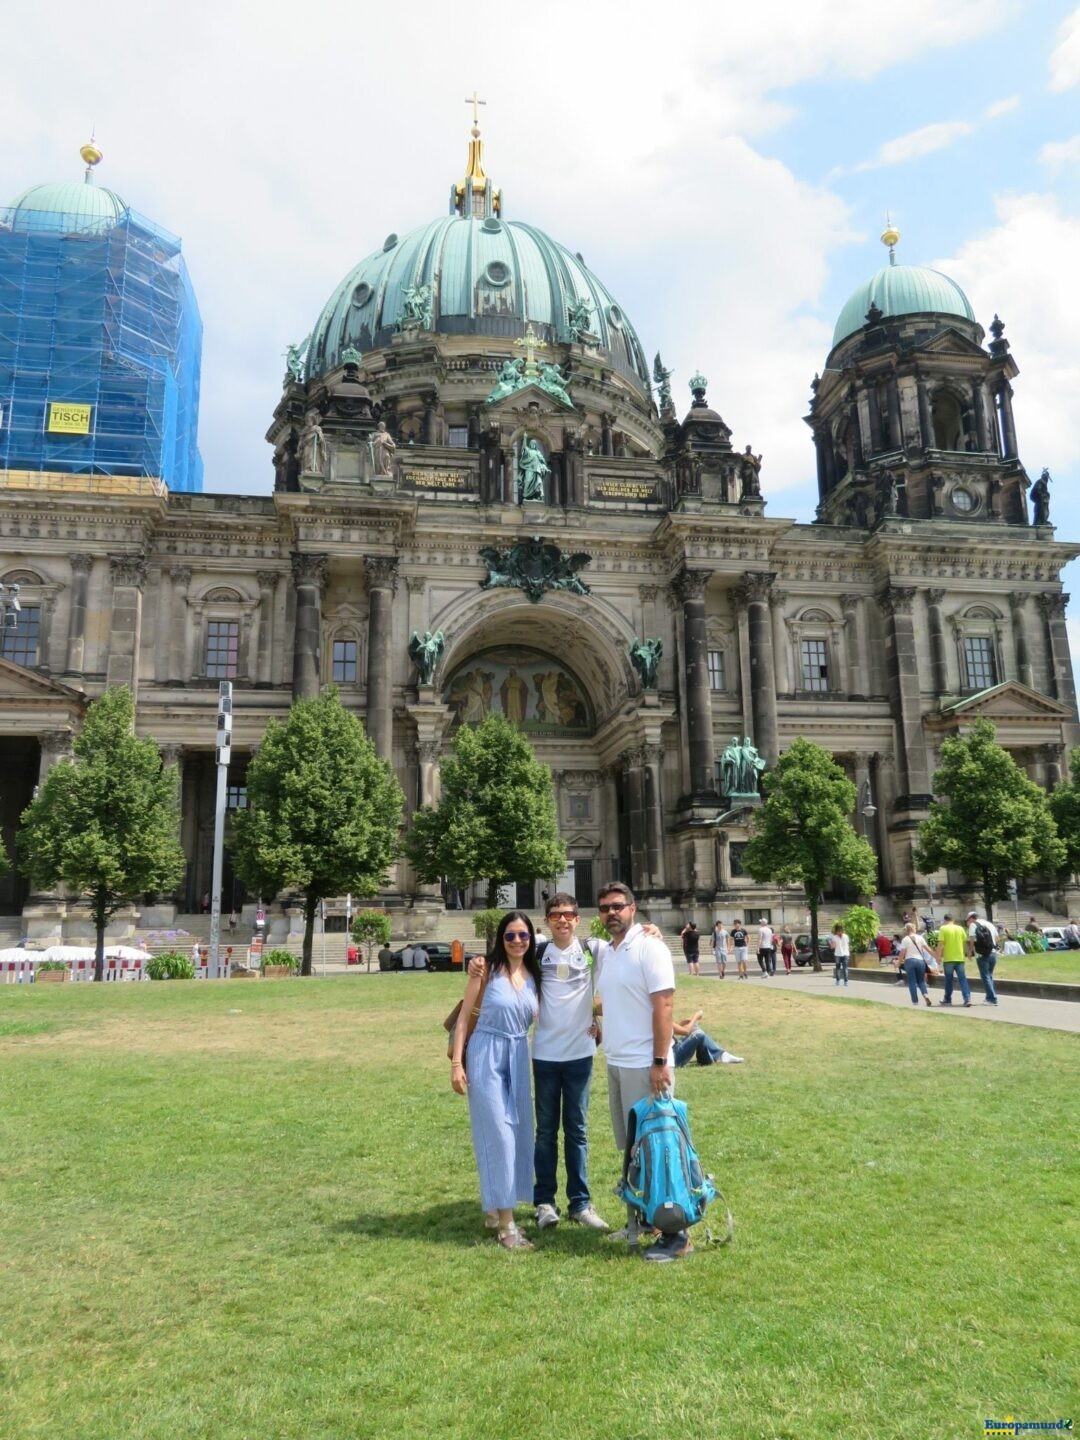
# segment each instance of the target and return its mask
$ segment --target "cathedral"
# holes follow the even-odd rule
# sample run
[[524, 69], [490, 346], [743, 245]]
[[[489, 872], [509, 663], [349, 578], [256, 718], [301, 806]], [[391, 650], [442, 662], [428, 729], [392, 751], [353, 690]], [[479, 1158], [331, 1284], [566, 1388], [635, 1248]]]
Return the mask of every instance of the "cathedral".
[[[405, 234], [390, 234], [334, 288], [304, 343], [293, 347], [267, 433], [274, 475], [263, 496], [176, 490], [158, 474], [121, 474], [74, 462], [35, 471], [9, 449], [0, 480], [0, 583], [19, 586], [17, 623], [4, 627], [0, 671], [0, 815], [6, 847], [41, 775], [70, 748], [89, 700], [119, 682], [135, 691], [138, 728], [180, 772], [185, 882], [143, 913], [159, 923], [199, 907], [211, 884], [215, 719], [219, 681], [235, 686], [230, 809], [245, 805], [245, 768], [269, 721], [331, 682], [400, 778], [409, 810], [439, 798], [440, 762], [459, 727], [499, 711], [519, 727], [551, 772], [569, 871], [557, 879], [589, 907], [603, 880], [627, 880], [660, 921], [780, 917], [781, 891], [752, 881], [741, 866], [755, 799], [754, 752], [768, 765], [799, 734], [828, 748], [858, 788], [852, 822], [875, 848], [884, 913], [961, 878], [915, 874], [911, 854], [942, 743], [984, 715], [1033, 781], [1053, 786], [1079, 733], [1060, 572], [1080, 549], [1054, 537], [1045, 475], [1032, 481], [1021, 460], [1011, 404], [1018, 367], [997, 316], [985, 333], [960, 287], [941, 273], [896, 262], [897, 232], [886, 230], [887, 263], [850, 294], [812, 387], [807, 423], [816, 455], [817, 519], [803, 524], [768, 512], [768, 468], [716, 410], [700, 373], [681, 405], [658, 355], [652, 363], [625, 309], [573, 250], [505, 211], [474, 124], [464, 176], [451, 185], [447, 214]], [[422, 884], [401, 859], [383, 894], [405, 933], [432, 934], [447, 899], [475, 900]], [[33, 895], [14, 869], [0, 878], [0, 909], [37, 935], [71, 933], [77, 907], [60, 897]], [[250, 904], [226, 864], [223, 910]], [[540, 883], [518, 885], [518, 904], [538, 904]], [[1030, 896], [1052, 906], [1052, 888]]]

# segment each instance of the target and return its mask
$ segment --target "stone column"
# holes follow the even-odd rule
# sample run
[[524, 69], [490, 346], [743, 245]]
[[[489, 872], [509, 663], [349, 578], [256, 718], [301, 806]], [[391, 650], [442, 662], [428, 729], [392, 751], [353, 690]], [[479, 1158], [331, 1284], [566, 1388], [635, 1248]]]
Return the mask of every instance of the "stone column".
[[1064, 747], [1059, 743], [1049, 743], [1041, 747], [1044, 775], [1044, 786], [1049, 791], [1061, 783], [1063, 768], [1062, 764]]
[[38, 737], [40, 748], [40, 757], [38, 783], [39, 787], [43, 783], [49, 771], [58, 760], [71, 757], [74, 736], [70, 731], [57, 729], [42, 732]]
[[840, 596], [844, 627], [846, 658], [848, 674], [848, 690], [851, 695], [868, 695], [869, 689], [865, 668], [862, 663], [862, 657], [859, 630], [859, 611], [861, 607], [861, 596], [851, 593], [845, 593]]
[[932, 686], [935, 696], [939, 698], [948, 692], [947, 650], [944, 623], [941, 606], [947, 592], [943, 589], [931, 589], [926, 592], [930, 635], [930, 644], [932, 671]]
[[920, 808], [929, 790], [925, 741], [923, 737], [919, 679], [912, 611], [915, 588], [890, 585], [879, 598], [879, 605], [886, 619], [885, 649], [886, 675], [900, 742], [900, 772], [903, 778], [905, 801]]
[[292, 557], [292, 571], [296, 596], [296, 608], [292, 690], [294, 700], [314, 697], [319, 694], [321, 649], [321, 601], [327, 580], [327, 558], [325, 554], [294, 553]]
[[260, 684], [267, 685], [273, 683], [274, 629], [276, 591], [279, 580], [279, 572], [275, 570], [258, 570], [256, 575], [259, 591], [257, 660], [254, 678]]
[[864, 462], [864, 447], [860, 410], [857, 391], [853, 387], [849, 393], [849, 424], [852, 446], [851, 468], [855, 470], [862, 469]]
[[708, 668], [704, 594], [711, 571], [683, 569], [673, 582], [673, 590], [683, 609], [684, 646], [691, 798], [694, 803], [712, 804], [716, 802], [713, 730]]
[[660, 744], [645, 744], [643, 752], [645, 767], [644, 778], [648, 863], [652, 891], [666, 889], [665, 836], [663, 810], [662, 779], [662, 768], [663, 749]]
[[184, 566], [172, 566], [169, 571], [172, 593], [173, 624], [171, 628], [171, 658], [169, 678], [187, 683], [193, 676], [194, 656], [194, 637], [189, 614], [188, 595], [192, 574], [191, 568]]
[[617, 869], [620, 851], [619, 841], [618, 808], [615, 766], [606, 766], [601, 772], [603, 817], [602, 826], [604, 852], [601, 858], [601, 873], [596, 877], [597, 893], [600, 893], [600, 885], [618, 878]]
[[1075, 688], [1068, 642], [1065, 617], [1069, 597], [1066, 593], [1038, 595], [1037, 602], [1045, 623], [1048, 669], [1056, 699], [1069, 708], [1075, 719], [1077, 711]]
[[918, 414], [922, 448], [927, 449], [933, 448], [934, 440], [932, 421], [925, 379], [920, 374], [916, 380]]
[[875, 455], [881, 453], [884, 448], [881, 413], [879, 403], [878, 393], [876, 385], [870, 384], [865, 389], [868, 411], [868, 417], [870, 434], [871, 454]]
[[1015, 425], [1012, 407], [1012, 388], [1005, 380], [999, 391], [1003, 437], [1003, 458], [1017, 458], [1017, 446]]
[[625, 753], [622, 758], [629, 822], [632, 878], [631, 886], [635, 891], [644, 890], [646, 877], [648, 873], [648, 850], [644, 816], [644, 781], [643, 776], [644, 754], [642, 746]]
[[1025, 614], [1027, 595], [1023, 592], [1011, 592], [1008, 597], [1011, 614], [1017, 674], [1018, 681], [1029, 688], [1034, 688], [1033, 671], [1027, 636], [1027, 620]]
[[777, 693], [790, 694], [793, 689], [790, 671], [790, 648], [787, 642], [787, 635], [783, 612], [788, 597], [787, 592], [774, 588], [770, 593], [770, 608], [772, 633], [773, 656], [775, 668], [774, 684]]
[[146, 561], [142, 555], [115, 555], [109, 557], [113, 588], [106, 680], [107, 686], [124, 685], [137, 695], [143, 592], [146, 579]]
[[154, 659], [154, 680], [160, 684], [167, 683], [170, 678], [171, 645], [173, 624], [172, 603], [172, 583], [169, 567], [163, 564], [158, 570], [155, 596], [156, 614], [156, 635]]
[[903, 448], [903, 433], [897, 376], [894, 372], [889, 374], [886, 383], [886, 390], [889, 432], [889, 437], [891, 448], [898, 450]]
[[973, 393], [977, 441], [979, 450], [984, 453], [991, 452], [994, 448], [991, 443], [990, 429], [988, 421], [985, 390], [981, 378], [976, 378], [973, 383]]
[[749, 635], [751, 696], [754, 724], [753, 743], [769, 766], [774, 766], [778, 756], [778, 731], [775, 686], [775, 669], [772, 651], [772, 630], [769, 612], [769, 597], [774, 575], [764, 572], [752, 572], [745, 577], [740, 590], [740, 597], [747, 610]]
[[69, 557], [72, 573], [72, 578], [65, 669], [67, 673], [75, 674], [83, 672], [85, 656], [85, 631], [89, 581], [94, 559], [93, 555], [85, 553], [73, 553]]
[[397, 584], [398, 560], [393, 557], [368, 557], [365, 563], [368, 578], [369, 606], [366, 717], [367, 731], [380, 759], [392, 759], [392, 606]]
[[895, 768], [893, 757], [879, 754], [871, 760], [871, 783], [877, 809], [873, 824], [876, 835], [876, 850], [878, 858], [879, 884], [884, 891], [889, 891], [894, 883], [895, 870], [889, 842], [889, 818], [895, 797]]

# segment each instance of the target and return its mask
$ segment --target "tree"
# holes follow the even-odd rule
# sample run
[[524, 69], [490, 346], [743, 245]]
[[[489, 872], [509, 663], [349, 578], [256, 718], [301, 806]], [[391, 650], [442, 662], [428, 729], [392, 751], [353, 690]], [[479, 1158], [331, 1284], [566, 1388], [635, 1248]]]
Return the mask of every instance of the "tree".
[[270, 721], [261, 746], [247, 767], [247, 808], [235, 812], [232, 852], [237, 872], [250, 890], [269, 896], [287, 888], [302, 893], [305, 921], [301, 974], [310, 976], [314, 922], [320, 899], [348, 893], [374, 894], [384, 882], [387, 869], [396, 856], [404, 795], [388, 762], [379, 759], [358, 720], [344, 709], [334, 686], [315, 698], [294, 702], [285, 723]]
[[456, 737], [453, 756], [441, 765], [441, 799], [437, 808], [425, 807], [416, 813], [405, 848], [421, 880], [432, 884], [443, 877], [463, 887], [484, 879], [487, 883], [487, 909], [496, 907], [499, 886], [510, 881], [528, 881], [560, 874], [566, 865], [566, 850], [558, 835], [550, 770], [536, 759], [523, 735], [503, 715], [491, 714], [477, 727], [461, 726]]
[[941, 767], [933, 777], [935, 799], [919, 832], [913, 859], [918, 870], [925, 874], [946, 868], [978, 880], [987, 918], [993, 919], [993, 902], [1007, 897], [1010, 881], [1037, 872], [1058, 872], [1066, 862], [1067, 848], [1059, 837], [1046, 793], [1027, 778], [1006, 750], [997, 744], [995, 726], [984, 718], [976, 722], [967, 736], [948, 739], [941, 747]]
[[1049, 807], [1055, 821], [1060, 839], [1065, 847], [1064, 869], [1072, 875], [1080, 870], [1080, 748], [1071, 750], [1069, 758], [1069, 778], [1056, 786], [1048, 798]]
[[373, 953], [375, 944], [379, 942], [383, 945], [389, 944], [392, 933], [392, 927], [389, 915], [381, 911], [365, 909], [356, 913], [352, 925], [352, 938], [357, 945], [363, 944], [366, 948], [366, 966], [370, 973]]
[[781, 883], [800, 882], [805, 891], [811, 924], [811, 947], [814, 970], [820, 971], [818, 909], [823, 890], [830, 877], [849, 882], [862, 894], [874, 893], [878, 865], [871, 845], [853, 830], [849, 818], [856, 802], [856, 788], [824, 748], [800, 736], [761, 779], [765, 800], [753, 819], [752, 836], [744, 851], [743, 865], [753, 878]]
[[104, 931], [112, 915], [144, 894], [171, 889], [184, 874], [184, 858], [179, 838], [177, 775], [173, 768], [164, 768], [155, 741], [134, 736], [134, 701], [130, 691], [122, 687], [108, 690], [89, 707], [83, 728], [73, 743], [74, 759], [57, 761], [49, 771], [37, 795], [24, 812], [17, 845], [21, 863], [36, 887], [48, 889], [59, 883], [88, 900], [96, 932], [95, 980], [104, 978]]

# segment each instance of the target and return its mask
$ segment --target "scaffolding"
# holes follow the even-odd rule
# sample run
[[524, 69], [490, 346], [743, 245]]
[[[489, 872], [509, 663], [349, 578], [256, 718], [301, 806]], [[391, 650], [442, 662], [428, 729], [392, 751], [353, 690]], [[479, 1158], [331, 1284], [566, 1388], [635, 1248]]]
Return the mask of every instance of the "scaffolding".
[[203, 473], [197, 442], [202, 323], [178, 239], [131, 210], [88, 224], [86, 217], [0, 208], [0, 470], [158, 478], [174, 491], [202, 491]]

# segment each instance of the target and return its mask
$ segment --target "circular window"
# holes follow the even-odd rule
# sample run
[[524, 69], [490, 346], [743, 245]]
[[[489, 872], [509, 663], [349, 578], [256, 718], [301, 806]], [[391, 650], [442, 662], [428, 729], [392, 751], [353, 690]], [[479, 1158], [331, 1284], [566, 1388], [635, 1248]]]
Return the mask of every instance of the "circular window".
[[617, 305], [611, 304], [607, 310], [607, 316], [611, 325], [616, 328], [621, 328], [623, 324], [623, 316], [621, 311]]
[[482, 228], [485, 232], [492, 233], [497, 233], [501, 232], [502, 226], [500, 221], [494, 217], [486, 217], [482, 223]]
[[976, 508], [977, 502], [976, 498], [969, 490], [962, 488], [956, 488], [951, 493], [950, 499], [954, 509], [961, 513], [970, 513]]
[[398, 237], [396, 233], [391, 233], [385, 239], [383, 247], [384, 252], [391, 250], [398, 244]]
[[484, 279], [490, 286], [501, 287], [509, 283], [511, 276], [510, 267], [502, 261], [492, 261], [487, 266], [484, 273]]
[[372, 287], [367, 282], [361, 282], [355, 288], [352, 295], [352, 303], [356, 308], [361, 308], [369, 302], [373, 293]]

